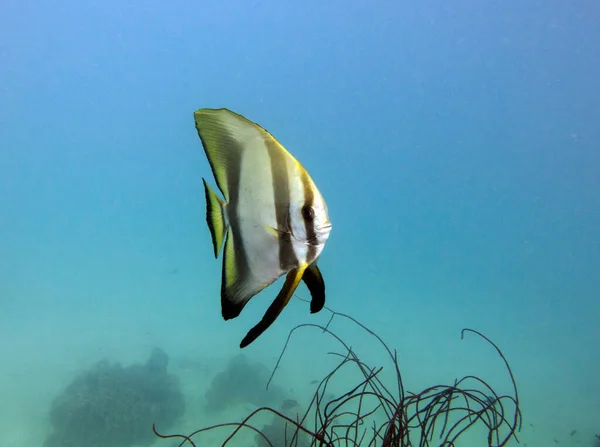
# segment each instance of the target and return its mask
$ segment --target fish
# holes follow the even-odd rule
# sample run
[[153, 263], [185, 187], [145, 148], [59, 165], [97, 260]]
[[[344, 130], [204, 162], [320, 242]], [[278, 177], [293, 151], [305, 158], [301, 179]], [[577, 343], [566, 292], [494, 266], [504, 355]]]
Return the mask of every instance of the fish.
[[203, 108], [194, 112], [195, 125], [218, 188], [223, 197], [219, 196], [203, 177], [206, 205], [206, 219], [211, 235], [215, 259], [223, 251], [221, 283], [221, 309], [224, 320], [236, 319], [251, 298], [286, 274], [284, 284], [258, 324], [253, 327], [241, 341], [240, 348], [248, 346], [271, 326], [290, 300], [302, 280], [311, 294], [310, 313], [318, 313], [325, 305], [325, 284], [318, 262], [332, 229], [326, 202], [306, 170], [266, 129], [237, 113], [225, 108], [215, 109]]

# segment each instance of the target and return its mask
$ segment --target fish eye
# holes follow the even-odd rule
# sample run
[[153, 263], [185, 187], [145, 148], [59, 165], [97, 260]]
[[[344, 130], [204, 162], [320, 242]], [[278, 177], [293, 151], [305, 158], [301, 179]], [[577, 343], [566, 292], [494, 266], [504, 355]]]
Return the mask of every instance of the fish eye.
[[313, 220], [315, 216], [315, 212], [313, 207], [306, 205], [304, 207], [303, 205], [301, 212], [304, 219], [309, 220]]

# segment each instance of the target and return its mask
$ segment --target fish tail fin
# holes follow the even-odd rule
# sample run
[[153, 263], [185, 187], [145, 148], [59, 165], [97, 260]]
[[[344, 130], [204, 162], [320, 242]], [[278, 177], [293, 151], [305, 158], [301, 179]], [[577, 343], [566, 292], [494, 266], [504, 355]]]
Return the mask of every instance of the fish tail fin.
[[207, 206], [206, 213], [206, 218], [208, 226], [210, 230], [213, 244], [215, 257], [217, 258], [221, 250], [229, 225], [226, 218], [225, 203], [209, 186], [205, 179], [203, 179]]

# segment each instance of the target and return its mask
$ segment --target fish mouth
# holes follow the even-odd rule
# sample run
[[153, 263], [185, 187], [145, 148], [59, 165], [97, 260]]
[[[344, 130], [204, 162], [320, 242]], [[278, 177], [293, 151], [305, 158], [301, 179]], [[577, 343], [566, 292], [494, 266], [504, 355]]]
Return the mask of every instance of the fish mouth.
[[331, 224], [327, 224], [320, 227], [315, 230], [316, 234], [313, 238], [306, 240], [306, 245], [313, 246], [319, 246], [325, 243], [329, 236], [330, 231], [332, 226]]

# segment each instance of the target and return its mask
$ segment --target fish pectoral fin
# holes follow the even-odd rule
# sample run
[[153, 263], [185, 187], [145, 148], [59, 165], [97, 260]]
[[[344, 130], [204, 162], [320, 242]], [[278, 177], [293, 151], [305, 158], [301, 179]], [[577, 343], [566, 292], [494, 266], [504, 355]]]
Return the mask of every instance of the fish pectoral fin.
[[308, 267], [303, 274], [302, 279], [305, 283], [311, 295], [310, 312], [315, 313], [319, 312], [324, 307], [325, 301], [325, 284], [322, 275], [318, 266], [315, 262]]
[[279, 240], [280, 236], [280, 235], [289, 233], [286, 231], [284, 231], [269, 225], [265, 225], [265, 227], [267, 231], [274, 239]]
[[264, 315], [260, 322], [249, 331], [240, 344], [240, 348], [244, 348], [250, 344], [260, 336], [276, 319], [290, 300], [308, 266], [302, 265], [297, 268], [290, 271], [287, 275], [284, 285], [275, 299]]
[[206, 209], [206, 220], [211, 233], [215, 257], [217, 259], [223, 243], [228, 227], [225, 216], [225, 203], [210, 187], [204, 178], [203, 179], [207, 206]]

